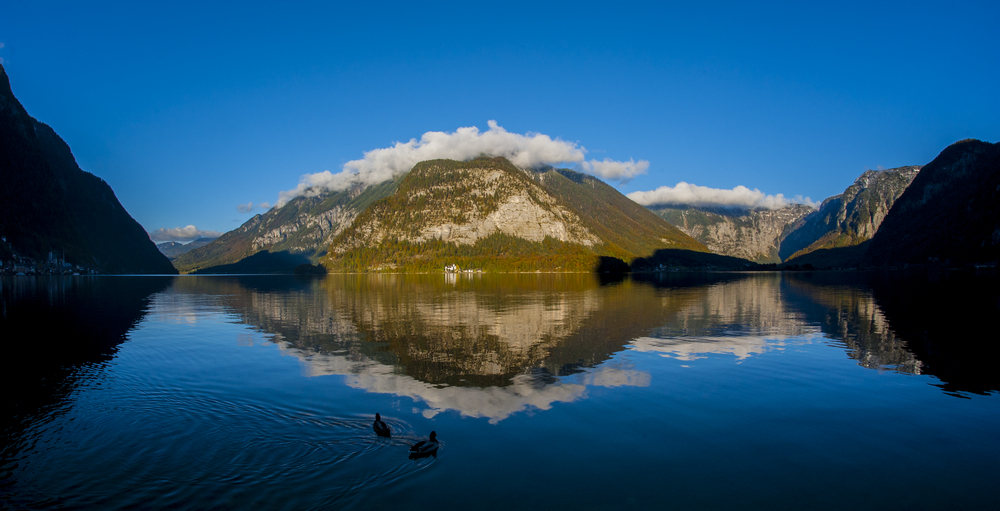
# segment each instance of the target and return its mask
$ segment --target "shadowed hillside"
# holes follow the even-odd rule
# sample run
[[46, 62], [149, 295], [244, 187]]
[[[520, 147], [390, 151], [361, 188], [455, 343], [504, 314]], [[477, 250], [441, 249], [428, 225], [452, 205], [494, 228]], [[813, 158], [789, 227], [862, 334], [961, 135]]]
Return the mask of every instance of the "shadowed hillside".
[[6, 71], [0, 65], [0, 181], [0, 234], [6, 241], [1, 243], [0, 254], [5, 260], [20, 256], [40, 261], [47, 260], [50, 252], [68, 263], [107, 273], [177, 273], [169, 261], [155, 246], [145, 231], [124, 209], [108, 184], [101, 179], [80, 169], [68, 146], [50, 127], [30, 117], [12, 93]]
[[1000, 257], [1000, 144], [971, 140], [965, 140], [951, 145], [925, 166], [893, 206], [864, 256], [863, 264], [867, 266], [899, 266], [909, 264], [942, 264], [958, 266], [980, 263], [996, 263]]

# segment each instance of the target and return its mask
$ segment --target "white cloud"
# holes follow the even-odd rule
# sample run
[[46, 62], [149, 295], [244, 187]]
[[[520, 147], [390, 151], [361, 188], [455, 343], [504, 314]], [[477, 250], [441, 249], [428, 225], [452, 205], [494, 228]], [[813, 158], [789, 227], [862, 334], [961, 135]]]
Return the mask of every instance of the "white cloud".
[[257, 209], [263, 210], [265, 211], [271, 208], [271, 204], [268, 202], [263, 202], [256, 204], [252, 201], [251, 201], [246, 204], [240, 204], [236, 206], [237, 211], [241, 213], [250, 213]]
[[649, 162], [644, 160], [623, 162], [606, 159], [602, 161], [585, 161], [586, 149], [580, 145], [539, 133], [510, 133], [490, 119], [488, 131], [482, 132], [476, 127], [462, 127], [453, 132], [425, 132], [419, 140], [412, 139], [405, 143], [397, 142], [391, 147], [374, 149], [364, 153], [364, 158], [347, 162], [339, 173], [327, 171], [304, 175], [295, 189], [280, 192], [277, 204], [278, 208], [297, 196], [315, 196], [325, 191], [340, 191], [356, 184], [370, 185], [392, 179], [409, 171], [415, 164], [425, 160], [438, 159], [468, 160], [484, 154], [505, 157], [518, 167], [529, 168], [570, 163], [579, 164], [584, 171], [603, 178], [625, 181], [648, 170]]
[[649, 162], [644, 160], [636, 162], [632, 159], [626, 162], [622, 162], [606, 159], [602, 161], [593, 160], [581, 162], [581, 168], [585, 171], [605, 179], [619, 180], [623, 182], [627, 181], [638, 175], [643, 174], [648, 170]]
[[150, 239], [156, 242], [174, 241], [181, 242], [189, 242], [201, 237], [206, 237], [213, 238], [221, 236], [222, 233], [215, 231], [202, 230], [193, 225], [189, 225], [185, 227], [165, 228], [158, 229], [150, 234]]
[[712, 206], [777, 209], [793, 204], [804, 204], [815, 208], [819, 205], [806, 197], [798, 195], [793, 198], [786, 198], [783, 194], [767, 195], [757, 189], [750, 189], [741, 185], [731, 189], [721, 189], [695, 185], [680, 181], [675, 187], [663, 186], [651, 191], [638, 191], [627, 194], [630, 199], [643, 206], [668, 205]]

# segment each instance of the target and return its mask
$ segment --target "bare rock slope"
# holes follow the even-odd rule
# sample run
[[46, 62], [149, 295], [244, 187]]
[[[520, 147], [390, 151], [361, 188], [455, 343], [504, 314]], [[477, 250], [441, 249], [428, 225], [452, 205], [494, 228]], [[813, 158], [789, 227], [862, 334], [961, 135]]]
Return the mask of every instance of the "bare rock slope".
[[775, 210], [763, 209], [696, 208], [692, 207], [660, 207], [654, 210], [656, 214], [675, 225], [688, 235], [703, 243], [714, 253], [722, 255], [741, 258], [760, 263], [777, 263], [782, 261], [779, 255], [781, 244], [788, 235], [802, 224], [802, 219], [816, 210], [806, 205], [796, 204]]

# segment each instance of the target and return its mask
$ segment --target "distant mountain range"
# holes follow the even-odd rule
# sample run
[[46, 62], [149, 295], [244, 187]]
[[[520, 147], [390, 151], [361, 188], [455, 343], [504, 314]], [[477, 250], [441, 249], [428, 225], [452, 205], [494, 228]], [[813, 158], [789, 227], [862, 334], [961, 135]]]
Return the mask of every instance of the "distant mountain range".
[[1000, 144], [971, 140], [964, 140], [951, 145], [920, 170], [888, 210], [871, 239], [854, 245], [822, 248], [793, 257], [786, 263], [821, 268], [875, 268], [996, 266], [1000, 257]]
[[31, 117], [13, 95], [6, 71], [0, 66], [0, 206], [0, 260], [25, 265], [40, 264], [54, 258], [85, 269], [107, 273], [178, 273], [166, 257], [158, 251], [146, 232], [123, 208], [110, 187], [101, 179], [80, 169], [67, 144], [48, 126]]
[[[641, 207], [595, 177], [565, 169], [519, 169], [503, 158], [482, 157], [469, 161], [434, 160], [419, 163], [407, 174], [381, 184], [300, 197], [249, 220], [240, 228], [174, 259], [179, 270], [200, 272], [290, 271], [294, 265], [319, 261], [333, 271], [441, 271], [445, 266], [488, 271], [575, 271], [593, 269], [616, 271], [632, 265], [634, 270], [655, 270], [673, 267], [707, 267], [719, 269], [754, 269], [758, 264], [783, 263], [792, 267], [848, 267], [869, 266], [916, 264], [914, 259], [890, 254], [880, 238], [883, 225], [890, 225], [894, 243], [917, 238], [914, 233], [936, 233], [919, 239], [928, 247], [936, 246], [934, 239], [946, 240], [967, 257], [932, 255], [930, 249], [921, 249], [921, 261], [949, 261], [964, 264], [997, 260], [988, 249], [999, 239], [995, 198], [989, 196], [996, 169], [995, 144], [969, 140], [952, 146], [925, 168], [912, 166], [865, 172], [841, 194], [826, 199], [818, 209], [798, 204], [774, 210], [691, 207]], [[926, 203], [907, 198], [905, 213], [891, 213], [914, 185], [931, 179], [919, 187]], [[944, 223], [927, 210], [968, 219], [964, 224]], [[959, 215], [956, 204], [965, 204], [967, 211]]]
[[829, 268], [996, 265], [1000, 255], [1000, 145], [976, 140], [955, 142], [924, 168], [913, 166], [863, 173], [844, 193], [824, 200], [818, 210], [800, 204], [774, 210], [660, 206], [645, 209], [593, 176], [565, 169], [520, 169], [504, 158], [481, 157], [468, 161], [434, 160], [418, 163], [409, 173], [377, 185], [357, 185], [341, 191], [313, 190], [252, 219], [218, 238], [155, 246], [141, 226], [128, 215], [106, 182], [80, 169], [67, 145], [50, 127], [30, 117], [12, 93], [5, 70], [0, 66], [0, 258], [9, 272], [12, 264], [51, 264], [53, 260], [104, 273], [176, 273], [174, 266], [182, 271], [203, 273], [323, 271], [307, 264], [319, 262], [331, 270], [356, 272], [470, 270], [497, 271], [584, 271], [659, 270], [674, 267], [754, 269], [770, 263], [785, 267]]
[[804, 223], [804, 219], [816, 211], [810, 206], [794, 204], [778, 209], [756, 209], [717, 207], [677, 206], [654, 206], [649, 208], [656, 214], [704, 244], [714, 253], [731, 257], [735, 257], [759, 263], [778, 263], [782, 261], [780, 254], [783, 241]]
[[259, 252], [268, 251], [268, 268], [276, 261], [302, 262], [279, 254], [304, 255], [315, 261], [321, 258], [328, 267], [345, 271], [364, 271], [400, 269], [442, 269], [445, 265], [492, 270], [591, 270], [601, 256], [630, 260], [665, 247], [708, 253], [707, 248], [596, 178], [566, 169], [523, 170], [502, 158], [480, 158], [466, 162], [437, 160], [420, 163], [404, 176], [371, 187], [356, 186], [345, 191], [324, 192], [312, 197], [298, 197], [283, 206], [254, 217], [239, 228], [206, 245], [179, 256], [174, 262], [181, 271], [229, 271], [233, 264]]
[[174, 242], [174, 241], [160, 243], [156, 244], [158, 250], [172, 260], [181, 255], [193, 249], [204, 246], [217, 238], [213, 237], [201, 237], [199, 238], [187, 243]]
[[746, 259], [759, 263], [780, 263], [817, 250], [857, 245], [873, 237], [892, 205], [919, 172], [920, 167], [911, 166], [877, 171], [867, 170], [843, 193], [826, 199], [817, 210], [801, 204], [794, 204], [778, 209], [744, 209], [719, 207], [673, 206], [654, 206], [649, 209], [708, 246], [714, 253]]
[[211, 268], [231, 265], [262, 251], [300, 255], [306, 259], [314, 261], [324, 254], [334, 238], [350, 224], [358, 214], [374, 201], [390, 194], [398, 184], [398, 180], [367, 187], [356, 186], [343, 191], [321, 193], [311, 197], [299, 196], [280, 207], [276, 207], [262, 214], [256, 215], [235, 230], [228, 232], [203, 247], [196, 248], [178, 256], [173, 264], [182, 272], [206, 271], [211, 272]]

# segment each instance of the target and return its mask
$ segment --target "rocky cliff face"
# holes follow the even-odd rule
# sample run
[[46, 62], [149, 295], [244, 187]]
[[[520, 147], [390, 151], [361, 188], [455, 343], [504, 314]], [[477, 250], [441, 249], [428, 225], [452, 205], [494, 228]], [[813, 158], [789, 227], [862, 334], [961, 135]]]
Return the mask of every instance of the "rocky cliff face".
[[284, 252], [303, 255], [314, 260], [323, 253], [335, 237], [350, 225], [358, 214], [371, 202], [386, 195], [393, 190], [396, 183], [392, 181], [369, 187], [358, 186], [342, 191], [333, 192], [327, 191], [312, 197], [297, 197], [279, 208], [274, 208], [263, 214], [256, 215], [237, 229], [224, 234], [208, 245], [188, 251], [175, 259], [174, 264], [182, 271], [192, 271], [235, 263], [261, 251]]
[[901, 196], [920, 171], [920, 166], [908, 166], [878, 171], [867, 170], [842, 194], [825, 200], [818, 211], [806, 218], [802, 226], [790, 234], [781, 245], [780, 252], [782, 259], [786, 260], [818, 250], [858, 245], [874, 236], [896, 200]]
[[760, 263], [779, 263], [821, 249], [855, 246], [873, 237], [896, 200], [908, 187], [920, 170], [917, 165], [877, 171], [866, 171], [842, 194], [825, 199], [818, 211], [804, 205], [793, 205], [775, 210], [737, 210], [722, 208], [688, 207], [652, 207], [655, 213], [705, 245], [714, 253], [751, 260]]
[[780, 263], [779, 249], [786, 236], [800, 226], [803, 218], [816, 210], [804, 205], [791, 205], [777, 210], [759, 209], [751, 210], [741, 209], [678, 207], [660, 207], [652, 210], [658, 215], [679, 228], [685, 233], [706, 245], [713, 253], [750, 260], [760, 263]]

